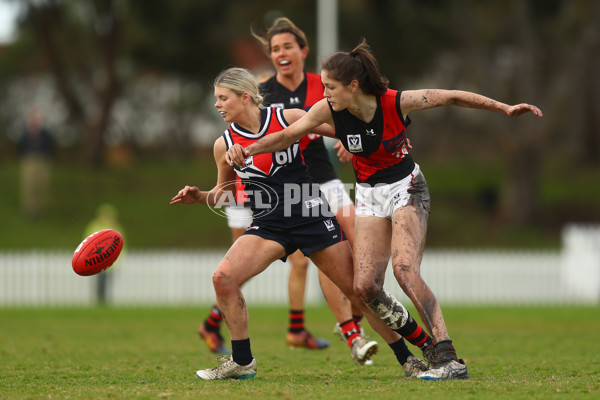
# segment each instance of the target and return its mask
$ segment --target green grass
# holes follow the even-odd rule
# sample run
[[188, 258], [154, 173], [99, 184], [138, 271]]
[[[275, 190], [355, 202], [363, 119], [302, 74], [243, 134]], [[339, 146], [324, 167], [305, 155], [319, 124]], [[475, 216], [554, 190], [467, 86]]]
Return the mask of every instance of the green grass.
[[404, 377], [390, 350], [384, 344], [374, 358], [374, 366], [360, 367], [351, 362], [348, 348], [331, 334], [334, 319], [324, 306], [307, 309], [307, 324], [314, 334], [331, 340], [332, 346], [324, 351], [290, 350], [285, 346], [284, 337], [287, 320], [286, 308], [255, 308], [251, 307], [250, 337], [259, 369], [254, 380], [205, 382], [195, 378], [194, 370], [216, 365], [214, 358], [196, 336], [195, 329], [207, 312], [209, 307], [152, 309], [146, 308], [0, 309], [0, 399], [243, 399], [248, 398], [283, 399], [376, 399], [399, 398], [432, 399], [583, 399], [600, 397], [600, 307], [445, 307], [445, 316], [455, 344], [468, 365], [471, 379], [467, 381], [429, 382]]

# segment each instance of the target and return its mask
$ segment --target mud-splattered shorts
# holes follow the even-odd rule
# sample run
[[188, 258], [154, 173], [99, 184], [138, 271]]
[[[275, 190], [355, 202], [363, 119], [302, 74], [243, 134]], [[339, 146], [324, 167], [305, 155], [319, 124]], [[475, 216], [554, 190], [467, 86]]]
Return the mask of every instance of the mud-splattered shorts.
[[372, 187], [362, 184], [356, 186], [356, 216], [373, 216], [383, 218], [391, 219], [395, 210], [401, 207], [409, 205], [420, 205], [430, 212], [431, 204], [429, 192], [427, 184], [418, 164], [415, 164], [415, 167], [411, 174], [399, 181], [391, 184], [378, 184]]

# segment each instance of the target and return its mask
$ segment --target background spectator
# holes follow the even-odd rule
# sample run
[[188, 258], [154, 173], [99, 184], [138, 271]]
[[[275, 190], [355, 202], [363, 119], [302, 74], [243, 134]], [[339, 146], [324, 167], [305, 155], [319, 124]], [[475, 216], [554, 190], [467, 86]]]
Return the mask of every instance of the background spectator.
[[53, 137], [49, 131], [44, 127], [42, 114], [38, 109], [34, 109], [29, 112], [25, 127], [19, 138], [17, 145], [18, 153], [20, 160], [20, 176], [21, 198], [22, 207], [25, 214], [30, 218], [35, 219], [44, 215], [47, 207], [51, 176], [51, 166], [55, 148], [55, 142]]
[[[88, 224], [85, 229], [84, 238], [98, 231], [105, 229], [113, 229], [119, 231], [123, 237], [125, 237], [123, 229], [118, 219], [118, 214], [116, 208], [110, 204], [103, 204], [98, 207], [96, 216]], [[98, 305], [106, 305], [108, 298], [108, 293], [111, 280], [111, 273], [115, 267], [119, 264], [123, 257], [123, 251], [122, 251], [118, 260], [107, 270], [95, 276], [96, 280], [96, 297]]]

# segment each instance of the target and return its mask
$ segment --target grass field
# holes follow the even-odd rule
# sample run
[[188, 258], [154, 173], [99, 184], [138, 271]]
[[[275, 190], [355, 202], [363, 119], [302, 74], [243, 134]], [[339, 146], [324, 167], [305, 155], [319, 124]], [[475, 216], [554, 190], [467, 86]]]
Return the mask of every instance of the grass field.
[[592, 399], [600, 396], [600, 307], [458, 307], [445, 307], [446, 319], [459, 352], [468, 364], [471, 380], [465, 381], [428, 382], [404, 377], [389, 348], [382, 343], [373, 366], [363, 367], [353, 364], [347, 347], [332, 335], [333, 319], [326, 307], [308, 308], [306, 322], [314, 334], [331, 340], [332, 346], [324, 351], [289, 350], [284, 341], [287, 316], [286, 308], [250, 308], [251, 321], [250, 332], [254, 355], [258, 363], [258, 375], [252, 380], [206, 382], [195, 378], [195, 369], [216, 366], [215, 360], [196, 336], [196, 327], [207, 311], [207, 307], [150, 309], [146, 308], [0, 309], [0, 399], [392, 399]]

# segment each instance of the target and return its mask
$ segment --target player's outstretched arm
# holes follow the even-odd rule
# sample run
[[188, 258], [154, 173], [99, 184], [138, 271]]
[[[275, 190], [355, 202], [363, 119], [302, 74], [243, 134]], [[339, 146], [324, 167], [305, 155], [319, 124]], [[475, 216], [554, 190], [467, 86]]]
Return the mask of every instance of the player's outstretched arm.
[[268, 135], [247, 147], [248, 156], [279, 151], [288, 147], [308, 133], [315, 133], [326, 136], [335, 137], [335, 132], [332, 127], [333, 123], [331, 119], [331, 114], [325, 99], [323, 99], [313, 105], [307, 113], [302, 110], [296, 109], [290, 109], [284, 110], [284, 117], [290, 125], [282, 131]]
[[449, 105], [488, 110], [498, 112], [510, 116], [517, 116], [525, 113], [530, 112], [539, 117], [544, 116], [538, 107], [524, 103], [511, 106], [487, 97], [471, 92], [456, 90], [430, 89], [422, 89], [420, 90], [411, 90], [403, 91], [401, 97], [401, 108], [405, 117], [409, 112]]
[[186, 186], [178, 192], [178, 194], [171, 199], [170, 204], [192, 204], [199, 203], [214, 206], [225, 196], [225, 199], [234, 199], [235, 191], [235, 180], [236, 176], [234, 171], [226, 160], [226, 146], [223, 137], [219, 137], [215, 142], [213, 150], [216, 164], [218, 169], [218, 174], [217, 183], [215, 187], [209, 191], [202, 191], [194, 186]]
[[246, 158], [252, 155], [276, 152], [288, 147], [298, 140], [307, 133], [316, 133], [324, 136], [335, 137], [335, 133], [329, 109], [324, 98], [312, 106], [308, 113], [299, 109], [288, 109], [284, 110], [284, 116], [286, 120], [290, 125], [283, 130], [266, 136], [257, 141], [245, 148], [238, 145], [234, 145], [228, 150], [227, 155], [228, 161], [232, 164], [242, 167]]

